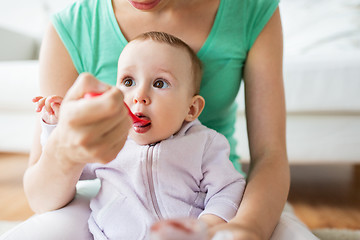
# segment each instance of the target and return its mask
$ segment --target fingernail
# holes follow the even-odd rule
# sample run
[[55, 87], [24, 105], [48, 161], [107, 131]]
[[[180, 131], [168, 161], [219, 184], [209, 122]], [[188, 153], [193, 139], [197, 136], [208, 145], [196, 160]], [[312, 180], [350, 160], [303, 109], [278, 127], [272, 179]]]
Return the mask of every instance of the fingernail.
[[231, 231], [220, 231], [218, 232], [213, 236], [212, 240], [234, 240], [234, 237]]

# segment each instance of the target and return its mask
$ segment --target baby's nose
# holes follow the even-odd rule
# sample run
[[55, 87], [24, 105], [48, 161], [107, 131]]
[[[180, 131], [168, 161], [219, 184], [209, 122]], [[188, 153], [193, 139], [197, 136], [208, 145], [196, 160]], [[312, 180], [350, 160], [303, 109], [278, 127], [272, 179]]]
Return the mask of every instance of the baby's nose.
[[146, 105], [150, 103], [150, 98], [148, 96], [142, 95], [136, 95], [138, 96], [134, 97], [134, 100], [133, 100], [135, 104], [137, 103], [146, 104]]

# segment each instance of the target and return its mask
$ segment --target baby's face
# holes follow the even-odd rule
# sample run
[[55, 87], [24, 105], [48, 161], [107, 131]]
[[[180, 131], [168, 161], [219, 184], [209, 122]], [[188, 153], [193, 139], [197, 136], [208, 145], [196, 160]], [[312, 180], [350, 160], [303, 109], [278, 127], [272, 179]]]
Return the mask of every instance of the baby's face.
[[135, 40], [126, 46], [119, 59], [117, 85], [124, 95], [124, 100], [135, 115], [151, 121], [151, 124], [143, 125], [134, 123], [132, 128], [129, 134], [131, 138], [139, 144], [151, 144], [167, 138], [179, 131], [189, 112], [193, 94], [193, 77], [191, 69], [191, 62], [188, 54], [184, 49], [168, 45], [169, 44], [155, 42], [151, 40]]

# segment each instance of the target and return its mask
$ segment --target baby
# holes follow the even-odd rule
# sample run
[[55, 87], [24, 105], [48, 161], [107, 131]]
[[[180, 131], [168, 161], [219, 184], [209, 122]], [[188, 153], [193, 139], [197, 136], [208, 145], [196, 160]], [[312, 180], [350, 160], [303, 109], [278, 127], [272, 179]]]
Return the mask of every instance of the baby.
[[[149, 239], [151, 226], [156, 222], [167, 219], [196, 218], [210, 226], [228, 221], [234, 217], [241, 200], [245, 185], [245, 181], [242, 175], [236, 171], [229, 159], [229, 146], [225, 137], [215, 131], [203, 126], [197, 119], [204, 107], [205, 101], [199, 94], [200, 84], [202, 78], [200, 61], [190, 47], [178, 38], [162, 32], [148, 32], [137, 37], [124, 48], [119, 58], [118, 67], [117, 87], [123, 92], [125, 102], [137, 117], [147, 120], [147, 123], [135, 122], [129, 132], [128, 139], [116, 158], [108, 164], [93, 163], [87, 164], [80, 179], [100, 179], [101, 187], [97, 196], [91, 200], [90, 207], [92, 211], [89, 221], [89, 228], [95, 239]], [[38, 105], [37, 111], [42, 113], [42, 144], [46, 144], [46, 140], [57, 122], [60, 112], [62, 97], [51, 96], [46, 98], [38, 97], [33, 99]], [[191, 227], [182, 224], [183, 233], [191, 235]], [[153, 227], [153, 239], [156, 234], [157, 229]], [[83, 99], [83, 101], [90, 101], [93, 99]]]

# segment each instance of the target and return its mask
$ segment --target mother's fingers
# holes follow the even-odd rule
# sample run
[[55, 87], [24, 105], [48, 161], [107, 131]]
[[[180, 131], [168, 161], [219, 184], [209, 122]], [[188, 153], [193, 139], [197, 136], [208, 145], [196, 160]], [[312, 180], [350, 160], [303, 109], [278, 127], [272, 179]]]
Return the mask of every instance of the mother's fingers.
[[229, 223], [220, 224], [213, 227], [209, 229], [209, 235], [212, 236], [211, 240], [244, 240], [242, 239], [251, 240], [258, 240], [262, 239], [259, 229], [254, 227], [243, 226], [239, 224], [229, 222]]
[[100, 144], [95, 144], [92, 153], [95, 158], [96, 156], [97, 162], [105, 163], [109, 162], [115, 158], [123, 147], [126, 141], [129, 129], [129, 128], [123, 126], [125, 126], [130, 125], [130, 121], [128, 118], [126, 123], [122, 122], [118, 124], [113, 128], [108, 131], [103, 137], [99, 143]]
[[[101, 82], [92, 75], [88, 73], [81, 73], [71, 88], [68, 91], [64, 99], [62, 106], [62, 115], [63, 121], [67, 120], [69, 124], [82, 125], [91, 123], [102, 120], [102, 119], [113, 116], [121, 112], [127, 112], [123, 105], [123, 96], [120, 90], [116, 88]], [[83, 99], [84, 95], [89, 92], [104, 93], [100, 96], [89, 99]]]
[[105, 163], [113, 160], [122, 148], [127, 138], [128, 132], [131, 126], [131, 120], [129, 116], [125, 115], [126, 116], [115, 116], [94, 124], [89, 124], [81, 127], [79, 138], [76, 142], [82, 147], [86, 149], [91, 157], [94, 161], [99, 162]]
[[[57, 134], [62, 144], [62, 149], [65, 149], [64, 153], [70, 161], [77, 162], [101, 162], [105, 163], [114, 159], [125, 143], [129, 129], [131, 125], [127, 110], [124, 105], [123, 100], [123, 95], [120, 90], [100, 82], [93, 76], [89, 74], [81, 74], [67, 93], [61, 105], [59, 120], [57, 128]], [[84, 95], [89, 92], [102, 93], [101, 95], [90, 99], [85, 99]]]
[[97, 92], [101, 93], [106, 91], [110, 89], [112, 87], [102, 82], [101, 82], [92, 75], [88, 73], [81, 73], [76, 80], [73, 85], [68, 91], [65, 97], [65, 100], [76, 100], [82, 98], [83, 98], [84, 94], [90, 92]]
[[89, 99], [81, 99], [74, 101], [64, 100], [62, 107], [62, 117], [69, 122], [70, 125], [83, 125], [90, 124], [101, 121], [108, 118], [117, 116], [122, 115], [124, 116], [128, 113], [123, 103], [123, 95], [119, 89], [113, 87], [100, 96]]
[[208, 239], [207, 228], [205, 224], [201, 221], [197, 219], [185, 218], [181, 218], [177, 219], [170, 219], [161, 221], [156, 223], [151, 227], [151, 231], [150, 238], [152, 240], [180, 240], [184, 239], [193, 240], [204, 240]]

